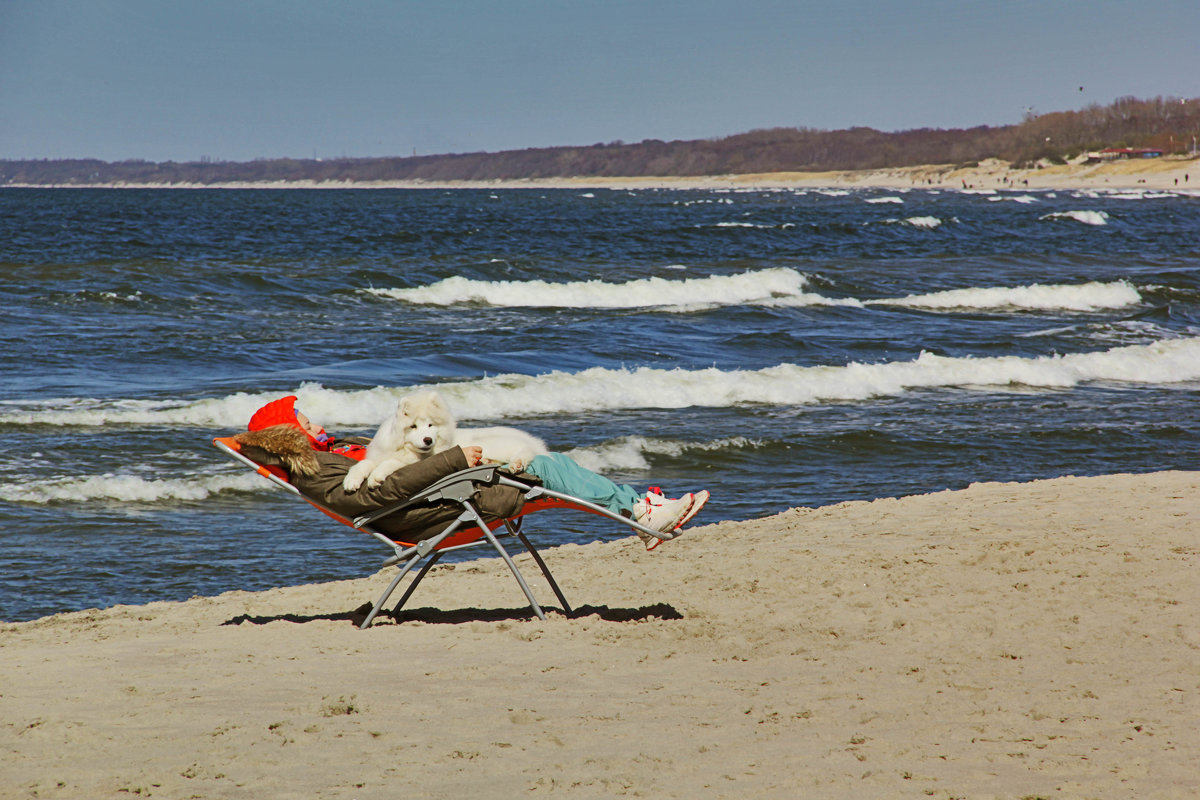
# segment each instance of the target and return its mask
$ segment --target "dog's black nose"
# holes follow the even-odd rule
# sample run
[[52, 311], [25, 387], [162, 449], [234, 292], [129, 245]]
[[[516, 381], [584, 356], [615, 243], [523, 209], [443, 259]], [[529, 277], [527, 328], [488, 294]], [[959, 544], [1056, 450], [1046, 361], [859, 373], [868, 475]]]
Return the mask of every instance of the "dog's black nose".
[[427, 446], [432, 446], [433, 442], [434, 441], [432, 437], [425, 437], [424, 440], [424, 444]]

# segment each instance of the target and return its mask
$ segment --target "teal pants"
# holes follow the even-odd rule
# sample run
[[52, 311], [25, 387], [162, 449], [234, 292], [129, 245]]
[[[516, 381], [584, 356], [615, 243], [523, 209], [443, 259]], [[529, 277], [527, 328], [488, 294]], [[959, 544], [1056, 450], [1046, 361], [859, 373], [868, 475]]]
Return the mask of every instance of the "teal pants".
[[619, 485], [604, 477], [580, 466], [566, 455], [559, 453], [535, 456], [524, 470], [537, 476], [546, 488], [567, 494], [597, 504], [617, 513], [631, 514], [634, 502], [642, 498], [641, 493], [627, 485]]

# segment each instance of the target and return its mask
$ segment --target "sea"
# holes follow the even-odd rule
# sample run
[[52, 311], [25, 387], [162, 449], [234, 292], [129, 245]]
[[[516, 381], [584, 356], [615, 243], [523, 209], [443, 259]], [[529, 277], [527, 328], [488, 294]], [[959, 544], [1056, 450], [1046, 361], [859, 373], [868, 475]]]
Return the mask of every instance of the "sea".
[[[8, 454], [0, 463], [0, 620], [21, 621], [64, 612], [372, 575], [388, 552], [368, 536], [336, 524], [216, 451], [211, 439], [239, 431], [262, 403], [287, 394], [329, 431], [370, 435], [405, 393], [439, 389], [463, 425], [514, 425], [620, 482], [678, 493], [707, 488], [713, 497], [695, 524], [766, 517], [788, 509], [959, 489], [978, 482], [1200, 469], [1200, 192], [1191, 191], [944, 190], [848, 189], [0, 189], [0, 427]], [[529, 520], [544, 545], [624, 538], [626, 531], [587, 514], [548, 511]]]

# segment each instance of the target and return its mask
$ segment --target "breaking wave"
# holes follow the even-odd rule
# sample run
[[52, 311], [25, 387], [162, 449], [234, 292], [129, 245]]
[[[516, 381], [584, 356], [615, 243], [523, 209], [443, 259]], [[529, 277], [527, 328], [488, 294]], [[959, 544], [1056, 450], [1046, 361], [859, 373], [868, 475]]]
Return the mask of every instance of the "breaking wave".
[[[660, 278], [639, 279], [623, 283], [592, 281], [562, 283], [501, 281], [489, 282], [456, 277], [413, 289], [365, 289], [370, 293], [407, 302], [447, 306], [457, 304], [482, 303], [498, 307], [627, 308], [655, 308], [687, 311], [722, 306], [800, 307], [818, 305], [856, 307], [873, 304], [921, 307], [933, 310], [997, 308], [1021, 308], [1043, 310], [1085, 311], [1121, 307], [1138, 303], [1142, 299], [1135, 288], [1126, 281], [1072, 285], [1034, 285], [1014, 287], [971, 287], [909, 297], [866, 300], [830, 297], [805, 290], [809, 282], [807, 276], [791, 268], [774, 268], [726, 276], [713, 276], [675, 280]], [[934, 229], [943, 222], [935, 217], [889, 221]]]
[[[720, 408], [748, 404], [791, 406], [858, 401], [924, 389], [1016, 386], [1061, 389], [1091, 382], [1143, 384], [1173, 384], [1200, 380], [1200, 338], [1182, 338], [1093, 352], [1033, 357], [949, 357], [923, 352], [914, 360], [877, 363], [852, 363], [842, 366], [805, 366], [787, 363], [756, 370], [635, 368], [619, 369], [596, 367], [577, 372], [556, 371], [537, 375], [505, 374], [445, 384], [351, 390], [328, 389], [319, 384], [303, 384], [293, 391], [305, 413], [333, 429], [374, 427], [391, 411], [400, 397], [412, 391], [436, 388], [460, 420], [497, 420], [635, 409]], [[0, 407], [0, 424], [73, 426], [136, 425], [193, 426], [223, 430], [240, 429], [255, 410], [284, 392], [242, 393], [188, 402], [71, 399]]]
[[920, 216], [901, 219], [892, 218], [881, 220], [879, 224], [902, 225], [931, 230], [936, 228], [943, 224], [943, 220], [937, 217], [931, 216]]
[[1036, 284], [1016, 287], [965, 288], [872, 302], [877, 304], [938, 310], [953, 309], [1018, 309], [1086, 312], [1124, 307], [1137, 304], [1142, 299], [1136, 288], [1125, 280], [1107, 283], [1093, 282], [1077, 285], [1046, 285]]
[[1068, 219], [1085, 224], [1095, 226], [1103, 226], [1108, 224], [1109, 215], [1103, 211], [1081, 210], [1072, 210], [1074, 211], [1056, 212], [1044, 215], [1038, 219], [1043, 220]]
[[655, 277], [614, 283], [597, 280], [556, 283], [541, 281], [479, 281], [456, 276], [425, 286], [400, 289], [365, 289], [367, 293], [417, 304], [447, 306], [473, 303], [499, 307], [614, 308], [703, 308], [733, 305], [791, 305], [836, 304], [842, 302], [803, 291], [808, 279], [801, 273], [790, 268], [773, 268], [731, 275], [721, 275], [675, 280]]
[[31, 480], [17, 484], [0, 484], [0, 501], [45, 504], [61, 502], [109, 501], [127, 503], [149, 503], [169, 501], [199, 501], [225, 491], [252, 492], [271, 490], [270, 485], [254, 473], [233, 475], [215, 475], [194, 478], [148, 479], [135, 475], [105, 474], [81, 478], [76, 476]]

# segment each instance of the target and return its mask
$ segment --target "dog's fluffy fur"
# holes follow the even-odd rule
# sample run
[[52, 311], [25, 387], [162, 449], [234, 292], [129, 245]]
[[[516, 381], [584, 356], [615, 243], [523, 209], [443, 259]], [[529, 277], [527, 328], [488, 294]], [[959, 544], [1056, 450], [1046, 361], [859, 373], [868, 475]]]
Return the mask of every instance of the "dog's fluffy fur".
[[460, 430], [444, 401], [435, 391], [408, 395], [400, 400], [394, 413], [383, 422], [367, 449], [365, 459], [350, 469], [343, 483], [343, 488], [349, 492], [356, 491], [364, 480], [371, 489], [377, 486], [394, 471], [434, 453], [460, 445], [482, 447], [484, 460], [506, 464], [515, 471], [523, 469], [535, 455], [548, 453], [545, 443], [530, 434], [510, 427], [494, 427]]

